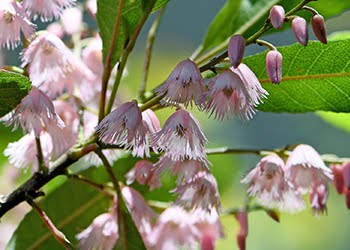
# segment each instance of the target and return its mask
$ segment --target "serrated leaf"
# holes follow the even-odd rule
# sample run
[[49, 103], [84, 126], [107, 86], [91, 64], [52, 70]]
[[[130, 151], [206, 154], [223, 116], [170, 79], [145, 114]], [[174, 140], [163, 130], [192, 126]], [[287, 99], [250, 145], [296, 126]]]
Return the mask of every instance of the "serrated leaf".
[[265, 60], [266, 52], [245, 58], [244, 61], [255, 73], [261, 82], [266, 84], [262, 85], [269, 93], [268, 99], [261, 105], [257, 109], [268, 112], [281, 112], [298, 113], [319, 111], [350, 112], [350, 53], [349, 49], [350, 44], [350, 40], [342, 40], [329, 43], [325, 45], [318, 42], [311, 42], [305, 47], [298, 44], [277, 48], [283, 54], [283, 78], [281, 83], [276, 85], [269, 83], [266, 73], [265, 66]]
[[0, 73], [0, 117], [5, 115], [15, 108], [28, 93], [30, 91], [31, 85], [29, 78], [19, 74], [11, 72], [1, 70]]
[[[246, 38], [250, 36], [263, 26], [264, 22], [269, 15], [269, 11], [272, 6], [276, 4], [283, 6], [287, 12], [298, 4], [301, 0], [290, 0], [286, 1], [278, 0], [244, 0], [236, 1], [228, 0], [224, 6], [214, 19], [209, 29], [204, 39], [202, 47], [202, 51], [211, 49], [223, 42], [232, 35], [238, 32], [245, 36]], [[316, 2], [310, 2], [308, 5], [313, 7], [322, 15], [326, 18], [336, 15], [350, 8], [350, 1], [318, 1]], [[308, 22], [310, 20], [311, 14], [306, 11], [299, 11], [297, 14], [305, 17]], [[233, 5], [232, 1], [240, 4], [230, 11], [228, 11], [228, 5]], [[215, 26], [222, 27], [216, 24], [225, 23], [225, 19], [227, 21], [226, 25], [220, 29], [214, 29]], [[276, 32], [279, 30], [271, 29], [270, 32]], [[289, 27], [286, 23], [283, 28]]]
[[[125, 0], [123, 5], [122, 14], [119, 27], [117, 36], [111, 58], [111, 63], [112, 67], [116, 64], [119, 58], [124, 47], [128, 41], [130, 37], [135, 30], [142, 14], [149, 1], [135, 0]], [[102, 39], [103, 45], [103, 61], [105, 64], [110, 50], [116, 22], [118, 12], [119, 0], [100, 0], [96, 3], [98, 4], [98, 8], [96, 16], [98, 25], [100, 30], [100, 35]]]
[[[70, 179], [61, 186], [44, 198], [39, 204], [59, 230], [63, 232], [67, 238], [73, 245], [77, 245], [76, 235], [91, 224], [92, 220], [97, 216], [108, 211], [108, 209], [111, 205], [111, 201], [105, 195], [84, 183]], [[7, 249], [62, 249], [62, 245], [59, 245], [33, 210], [26, 215], [17, 228], [7, 246]], [[143, 242], [130, 216], [125, 207], [124, 210], [126, 225], [126, 231], [128, 243], [128, 249], [145, 249]], [[91, 168], [83, 172], [83, 175], [88, 177], [98, 183], [107, 183], [109, 179], [102, 166], [98, 168]], [[117, 175], [122, 171], [123, 173], [127, 169], [132, 167], [135, 162], [134, 157], [129, 156], [118, 160], [115, 164], [118, 168], [113, 169]]]

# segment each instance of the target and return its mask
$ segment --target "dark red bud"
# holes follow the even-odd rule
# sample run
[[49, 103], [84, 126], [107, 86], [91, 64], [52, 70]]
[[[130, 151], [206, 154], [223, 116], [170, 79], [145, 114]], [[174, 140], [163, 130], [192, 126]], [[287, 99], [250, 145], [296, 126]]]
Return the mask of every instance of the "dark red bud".
[[246, 248], [246, 239], [248, 235], [248, 215], [246, 211], [243, 211], [236, 213], [235, 216], [240, 226], [240, 229], [237, 235], [237, 243], [240, 250], [245, 250]]
[[345, 190], [345, 199], [347, 208], [350, 209], [350, 190]]
[[295, 17], [292, 21], [292, 28], [296, 39], [301, 45], [306, 46], [308, 42], [308, 27], [307, 23], [305, 19], [300, 17]]
[[338, 193], [338, 194], [342, 194], [344, 189], [345, 184], [344, 186], [343, 170], [343, 166], [339, 164], [331, 164], [330, 167], [333, 173], [334, 179], [333, 178], [334, 185]]
[[326, 28], [323, 16], [319, 15], [316, 15], [311, 18], [311, 23], [313, 31], [318, 40], [322, 43], [327, 44]]
[[269, 78], [271, 82], [277, 84], [281, 82], [282, 78], [282, 55], [278, 51], [272, 50], [273, 51], [269, 51], [266, 56], [266, 71]]
[[283, 7], [278, 5], [275, 5], [271, 8], [270, 13], [270, 19], [271, 23], [274, 28], [279, 29], [281, 28], [285, 18], [285, 11]]
[[230, 38], [228, 48], [228, 54], [231, 64], [234, 68], [238, 67], [241, 62], [243, 58], [245, 49], [246, 43], [245, 39], [240, 35], [234, 35]]
[[350, 190], [350, 162], [347, 162], [343, 164], [343, 172], [344, 184], [347, 189]]

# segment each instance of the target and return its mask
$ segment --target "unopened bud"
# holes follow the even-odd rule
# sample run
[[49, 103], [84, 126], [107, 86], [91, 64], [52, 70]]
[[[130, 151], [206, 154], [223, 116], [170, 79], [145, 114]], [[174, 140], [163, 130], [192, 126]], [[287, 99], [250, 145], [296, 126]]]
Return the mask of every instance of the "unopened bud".
[[301, 45], [306, 46], [308, 42], [308, 28], [307, 23], [305, 19], [300, 17], [295, 17], [292, 21], [292, 28], [296, 39]]
[[337, 189], [338, 194], [342, 194], [344, 190], [344, 186], [343, 170], [343, 166], [339, 164], [331, 164], [330, 167], [332, 171], [334, 178], [333, 180], [336, 191]]
[[266, 214], [275, 221], [279, 223], [280, 221], [280, 216], [278, 212], [274, 210], [265, 210]]
[[311, 19], [311, 23], [313, 31], [318, 40], [322, 43], [327, 44], [326, 28], [323, 16], [316, 14], [318, 15], [314, 15]]
[[350, 190], [345, 190], [345, 199], [347, 208], [350, 209]]
[[240, 35], [234, 35], [230, 38], [229, 43], [228, 50], [228, 54], [231, 64], [234, 68], [238, 67], [241, 62], [242, 61], [245, 49], [246, 43], [245, 39]]
[[278, 51], [272, 50], [273, 51], [269, 51], [266, 56], [266, 71], [269, 78], [271, 82], [277, 84], [281, 82], [282, 78], [282, 55]]
[[271, 23], [274, 28], [279, 29], [281, 28], [285, 18], [285, 11], [283, 7], [279, 5], [275, 5], [271, 8], [270, 13], [270, 19]]
[[237, 243], [240, 250], [245, 250], [246, 248], [246, 239], [248, 235], [248, 215], [246, 211], [243, 211], [236, 213], [235, 216], [240, 226], [240, 229], [237, 235]]
[[343, 169], [343, 175], [345, 187], [349, 190], [350, 190], [350, 162], [346, 162], [345, 164], [344, 162]]

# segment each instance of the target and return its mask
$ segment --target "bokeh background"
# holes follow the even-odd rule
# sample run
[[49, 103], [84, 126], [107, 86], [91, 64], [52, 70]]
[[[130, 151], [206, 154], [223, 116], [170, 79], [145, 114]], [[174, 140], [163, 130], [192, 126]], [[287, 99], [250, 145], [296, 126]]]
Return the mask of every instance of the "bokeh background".
[[[343, 130], [335, 128], [314, 113], [300, 114], [277, 114], [258, 112], [250, 122], [243, 122], [238, 120], [218, 122], [212, 119], [208, 119], [205, 115], [195, 111], [195, 115], [200, 121], [204, 131], [209, 141], [208, 148], [225, 146], [237, 148], [278, 148], [289, 144], [304, 143], [309, 144], [316, 148], [319, 153], [330, 153], [345, 157], [350, 157], [350, 134]], [[309, 209], [295, 215], [281, 214], [281, 222], [277, 223], [272, 220], [263, 212], [253, 212], [249, 214], [249, 234], [247, 242], [248, 249], [345, 249], [349, 249], [350, 217], [345, 205], [344, 197], [337, 195], [332, 186], [328, 204], [328, 214], [320, 217], [314, 217]], [[163, 17], [155, 43], [155, 47], [150, 70], [149, 87], [154, 87], [166, 78], [178, 61], [189, 57], [202, 40], [211, 21], [225, 2], [224, 0], [175, 0], [170, 2]], [[224, 209], [240, 206], [245, 198], [245, 189], [240, 183], [240, 178], [247, 169], [254, 166], [259, 160], [259, 156], [245, 155], [232, 156], [211, 156], [212, 170], [218, 181]], [[127, 96], [134, 96], [141, 78], [145, 43], [147, 31], [152, 23], [148, 22], [143, 30], [134, 52], [127, 67], [129, 72], [123, 81], [122, 87]], [[0, 194], [6, 194], [12, 190], [28, 177], [28, 173], [21, 173], [18, 179], [18, 170], [8, 164], [6, 158], [0, 153]], [[8, 213], [0, 223], [0, 249], [2, 249], [20, 220], [28, 209], [28, 205], [22, 204], [14, 210]], [[225, 235], [225, 239], [219, 241], [217, 245], [218, 249], [237, 249], [235, 239], [238, 226], [233, 216], [225, 216], [223, 220]], [[326, 21], [329, 34], [336, 31], [345, 30], [350, 30], [350, 11]], [[286, 30], [275, 34], [264, 36], [265, 40], [279, 46], [295, 43], [291, 30]], [[17, 140], [21, 137], [21, 132], [11, 133], [11, 129], [0, 125], [0, 149], [2, 153], [8, 143]], [[246, 56], [262, 50], [257, 46], [248, 46]], [[163, 123], [170, 112], [165, 110], [157, 113]], [[4, 52], [7, 57], [3, 63], [14, 62], [15, 58]]]

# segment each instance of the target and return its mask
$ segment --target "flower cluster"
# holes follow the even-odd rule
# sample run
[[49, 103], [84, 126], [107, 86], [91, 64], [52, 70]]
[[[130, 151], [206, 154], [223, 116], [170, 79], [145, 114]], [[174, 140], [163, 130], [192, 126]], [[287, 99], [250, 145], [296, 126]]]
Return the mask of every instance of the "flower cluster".
[[241, 182], [248, 185], [248, 194], [255, 197], [258, 203], [270, 209], [276, 208], [283, 211], [293, 212], [297, 212], [305, 208], [304, 202], [301, 196], [309, 192], [310, 200], [310, 205], [316, 215], [326, 211], [326, 205], [328, 194], [328, 184], [333, 178], [332, 171], [326, 167], [319, 154], [309, 145], [300, 144], [293, 150], [285, 163], [276, 153], [265, 157], [258, 163], [256, 167], [249, 171], [242, 180]]

